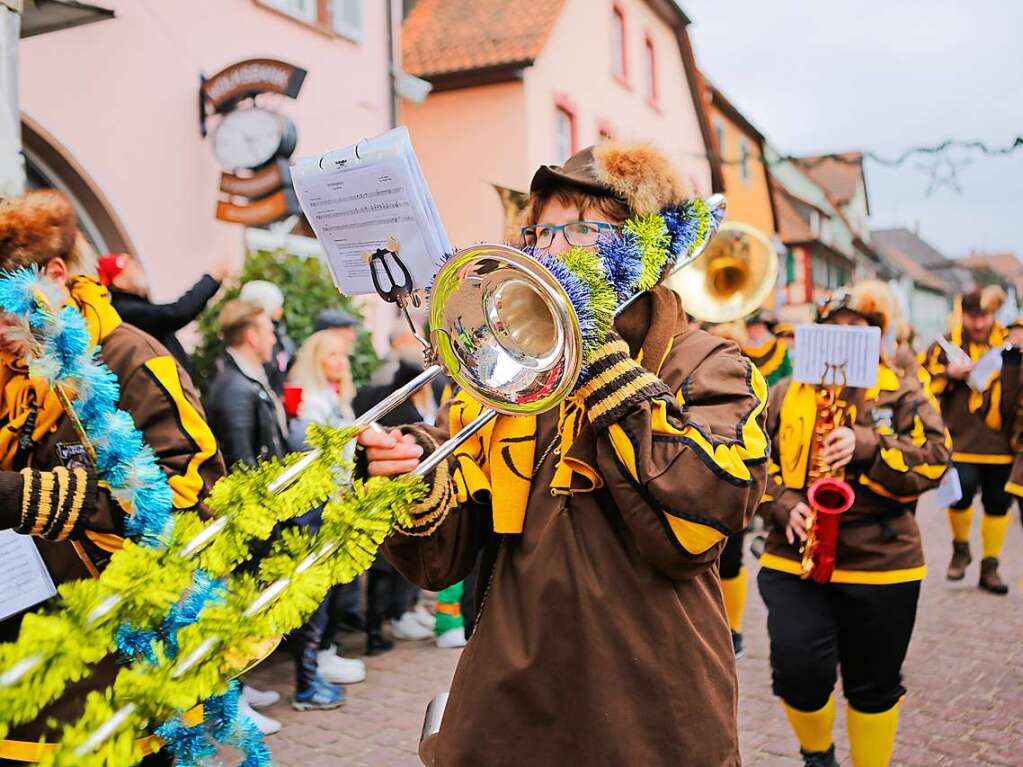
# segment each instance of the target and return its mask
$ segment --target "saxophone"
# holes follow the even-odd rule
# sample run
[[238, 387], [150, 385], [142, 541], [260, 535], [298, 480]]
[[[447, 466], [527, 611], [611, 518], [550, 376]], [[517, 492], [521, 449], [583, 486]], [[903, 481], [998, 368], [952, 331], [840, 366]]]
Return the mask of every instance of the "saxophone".
[[817, 392], [817, 410], [811, 443], [807, 476], [809, 487], [807, 495], [810, 514], [807, 520], [807, 536], [802, 546], [801, 578], [821, 583], [829, 583], [834, 569], [839, 527], [840, 515], [851, 507], [855, 498], [853, 489], [844, 479], [844, 468], [834, 469], [821, 458], [825, 438], [842, 424], [847, 415], [846, 403], [840, 399], [840, 386], [823, 384]]

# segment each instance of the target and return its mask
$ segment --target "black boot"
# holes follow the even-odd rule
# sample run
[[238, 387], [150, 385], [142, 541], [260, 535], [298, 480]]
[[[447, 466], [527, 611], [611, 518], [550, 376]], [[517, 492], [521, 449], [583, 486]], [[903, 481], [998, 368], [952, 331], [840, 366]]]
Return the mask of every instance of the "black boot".
[[969, 542], [965, 541], [953, 541], [953, 555], [949, 565], [946, 576], [948, 580], [955, 581], [962, 580], [965, 576], [966, 568], [972, 561], [970, 550]]
[[370, 656], [375, 656], [384, 653], [393, 649], [395, 643], [391, 640], [386, 638], [380, 630], [371, 630], [367, 632], [367, 642], [365, 655]]
[[840, 767], [839, 763], [836, 758], [834, 744], [827, 751], [819, 752], [809, 752], [801, 750], [800, 752], [803, 758], [803, 763], [804, 767]]
[[999, 560], [994, 557], [984, 557], [981, 562], [981, 572], [978, 587], [993, 594], [1002, 595], [1008, 594], [1008, 586], [1001, 578], [998, 572]]

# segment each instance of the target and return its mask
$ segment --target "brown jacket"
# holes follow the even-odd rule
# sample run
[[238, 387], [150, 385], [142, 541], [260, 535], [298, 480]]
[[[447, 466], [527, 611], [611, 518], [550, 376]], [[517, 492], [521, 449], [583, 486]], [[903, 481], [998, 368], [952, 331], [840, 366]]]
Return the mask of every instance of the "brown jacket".
[[1001, 379], [1003, 390], [1002, 403], [1002, 418], [1013, 454], [1013, 461], [1009, 479], [1005, 486], [1006, 491], [1018, 497], [1023, 497], [1023, 379], [1023, 365], [1021, 365], [1021, 350], [1015, 346], [1003, 351], [1003, 365]]
[[[120, 324], [101, 341], [100, 357], [118, 378], [121, 395], [118, 407], [130, 413], [170, 481], [176, 510], [199, 509], [211, 486], [225, 471], [212, 435], [205, 423], [202, 407], [189, 378], [172, 356], [153, 338], [130, 325]], [[35, 542], [55, 584], [90, 577], [89, 567], [82, 557], [101, 571], [112, 554], [120, 547], [124, 528], [125, 513], [101, 485], [95, 506], [89, 510], [85, 532], [77, 539], [83, 556], [77, 554], [72, 540], [52, 542], [36, 538]], [[36, 741], [42, 734], [54, 740], [54, 730], [43, 723], [52, 716], [60, 722], [74, 721], [80, 715], [87, 691], [109, 687], [116, 673], [115, 660], [108, 656], [90, 677], [68, 686], [63, 696], [43, 710], [34, 722], [11, 729], [10, 741]], [[34, 446], [27, 463], [37, 469], [51, 469], [77, 454], [81, 441], [65, 416], [48, 438]], [[0, 622], [0, 641], [16, 640], [22, 615]], [[0, 508], [0, 528], [16, 526], [20, 508]], [[0, 756], [4, 743], [0, 740]]]
[[[735, 666], [716, 565], [725, 537], [745, 527], [764, 487], [767, 445], [762, 426], [767, 384], [735, 345], [699, 331], [689, 332], [672, 293], [670, 312], [652, 311], [655, 301], [647, 293], [615, 323], [635, 357], [648, 328], [675, 328], [667, 356], [644, 352], [644, 360], [664, 360], [653, 367], [677, 398], [646, 400], [600, 434], [585, 424], [566, 457], [596, 469], [598, 489], [555, 496], [551, 490], [559, 455], [541, 459], [559, 432], [557, 411], [537, 417], [534, 441], [539, 467], [523, 466], [518, 471], [531, 478], [522, 534], [495, 534], [492, 510], [500, 490], [479, 492], [455, 506], [431, 537], [392, 536], [385, 544], [386, 556], [417, 585], [436, 590], [462, 580], [482, 554], [477, 629], [458, 663], [439, 739], [436, 764], [442, 767], [560, 766], [568, 764], [715, 767], [740, 764], [736, 724], [737, 690]], [[514, 443], [488, 446], [492, 456], [514, 456]], [[447, 436], [445, 426], [456, 402], [444, 411], [436, 437]]]
[[[1001, 414], [1002, 394], [1002, 380], [998, 378], [988, 382], [983, 392], [974, 392], [965, 381], [949, 379], [946, 372], [948, 361], [944, 351], [936, 341], [926, 352], [925, 366], [931, 377], [931, 391], [939, 401], [942, 417], [952, 436], [953, 444], [953, 459], [963, 463], [994, 464], [1007, 464], [1013, 462], [1008, 437]], [[1004, 344], [1004, 330], [995, 324], [987, 343], [978, 343], [964, 340], [964, 332], [961, 324], [948, 337], [951, 343], [963, 349], [975, 363], [990, 349]]]
[[[921, 580], [925, 574], [922, 546], [914, 514], [917, 497], [938, 484], [948, 467], [950, 440], [936, 407], [915, 376], [897, 376], [891, 368], [881, 364], [877, 386], [869, 390], [849, 389], [843, 394], [854, 417], [851, 425], [856, 437], [855, 452], [844, 477], [856, 493], [854, 505], [842, 515], [833, 582], [879, 584]], [[793, 574], [799, 573], [799, 546], [787, 543], [784, 533], [791, 509], [799, 502], [806, 503], [806, 473], [814, 420], [816, 387], [786, 379], [772, 389], [768, 409], [768, 430], [773, 444], [768, 489], [759, 513], [774, 524], [760, 565]]]

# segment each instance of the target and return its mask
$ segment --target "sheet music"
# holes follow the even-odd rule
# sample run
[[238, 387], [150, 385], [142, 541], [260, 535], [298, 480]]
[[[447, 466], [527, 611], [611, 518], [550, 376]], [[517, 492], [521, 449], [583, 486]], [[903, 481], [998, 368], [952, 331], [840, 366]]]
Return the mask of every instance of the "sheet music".
[[942, 478], [942, 480], [935, 492], [935, 501], [939, 508], [946, 507], [950, 507], [962, 499], [962, 492], [960, 480], [957, 472], [955, 468], [950, 466]]
[[429, 190], [405, 128], [399, 128], [373, 139], [318, 157], [301, 159], [293, 170], [293, 181], [299, 201], [325, 252], [332, 275], [339, 290], [348, 295], [370, 294], [375, 291], [365, 255], [385, 246], [389, 239], [396, 237], [400, 245], [399, 255], [411, 274], [415, 288], [425, 288], [451, 248], [434, 200]]
[[30, 536], [21, 535], [9, 530], [1, 530], [0, 535], [0, 621], [5, 619], [56, 595], [56, 589], [34, 542]]
[[949, 340], [939, 335], [936, 340], [943, 350], [949, 363], [968, 364], [971, 360], [968, 354], [961, 348], [952, 344]]
[[1002, 350], [1000, 347], [989, 350], [975, 364], [968, 377], [967, 382], [970, 388], [978, 392], [985, 391], [991, 380], [992, 376], [1000, 372], [1002, 367]]
[[881, 333], [878, 327], [813, 324], [796, 326], [793, 380], [810, 384], [832, 383], [831, 373], [828, 366], [844, 368], [844, 379], [840, 372], [835, 383], [857, 388], [869, 388], [876, 385], [880, 353]]

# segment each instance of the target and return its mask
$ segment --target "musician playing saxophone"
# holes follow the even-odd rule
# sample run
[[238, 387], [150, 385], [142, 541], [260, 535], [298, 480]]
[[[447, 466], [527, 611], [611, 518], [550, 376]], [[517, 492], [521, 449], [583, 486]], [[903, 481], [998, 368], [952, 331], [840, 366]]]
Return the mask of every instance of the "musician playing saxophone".
[[[823, 393], [834, 396], [833, 406], [820, 413], [821, 388], [785, 379], [772, 388], [769, 403], [768, 430], [772, 443], [769, 485], [759, 512], [776, 526], [768, 538], [758, 578], [759, 589], [767, 606], [774, 693], [781, 698], [807, 766], [836, 767], [832, 732], [835, 712], [834, 689], [839, 669], [847, 702], [847, 726], [854, 767], [877, 767], [889, 764], [896, 734], [899, 704], [906, 691], [901, 682], [901, 668], [910, 641], [925, 565], [914, 510], [918, 495], [938, 484], [948, 465], [950, 442], [934, 401], [914, 375], [898, 376], [882, 354], [876, 385], [869, 390], [838, 387]], [[855, 496], [851, 507], [839, 516], [833, 572], [824, 584], [803, 576], [801, 546], [808, 535], [808, 473], [817, 457], [832, 475], [843, 475]], [[890, 295], [882, 282], [868, 281], [836, 293], [817, 308], [819, 323], [878, 326], [884, 335], [892, 315]], [[821, 432], [822, 418], [829, 426]]]

